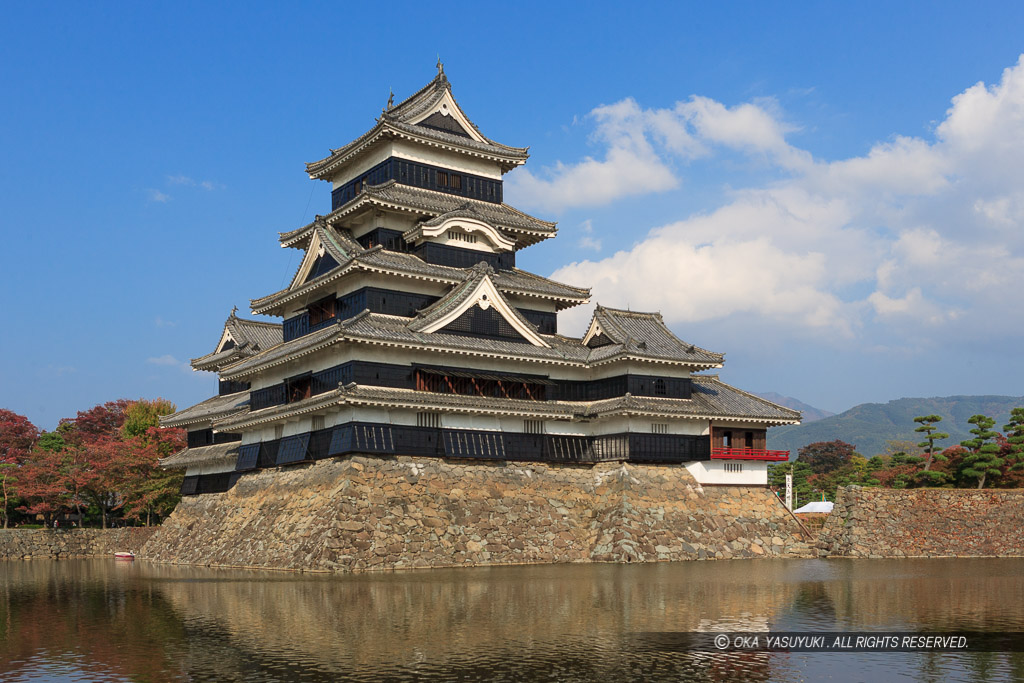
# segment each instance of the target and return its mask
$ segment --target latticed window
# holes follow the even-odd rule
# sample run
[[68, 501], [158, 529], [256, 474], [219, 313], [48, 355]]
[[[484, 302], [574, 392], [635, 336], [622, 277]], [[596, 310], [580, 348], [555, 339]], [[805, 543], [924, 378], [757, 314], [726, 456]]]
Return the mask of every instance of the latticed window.
[[449, 230], [447, 233], [448, 239], [457, 241], [461, 241], [469, 243], [477, 243], [477, 235], [469, 234], [454, 230]]
[[439, 413], [427, 412], [419, 412], [417, 415], [417, 426], [422, 427], [437, 428], [441, 428], [441, 416]]
[[651, 423], [651, 432], [655, 434], [667, 434], [669, 425], [666, 423]]
[[284, 429], [283, 425], [277, 425], [279, 426], [275, 426], [275, 439], [281, 439], [283, 436], [283, 429]]
[[545, 433], [545, 423], [541, 420], [524, 420], [524, 432], [530, 434], [541, 434]]
[[312, 422], [311, 427], [312, 431], [321, 430], [325, 428], [325, 416], [319, 415], [314, 415], [312, 418]]
[[724, 465], [725, 472], [738, 473], [742, 472], [742, 463], [734, 462], [725, 462]]
[[654, 381], [653, 392], [655, 396], [665, 396], [667, 393], [666, 387], [666, 383], [664, 379], [655, 379]]

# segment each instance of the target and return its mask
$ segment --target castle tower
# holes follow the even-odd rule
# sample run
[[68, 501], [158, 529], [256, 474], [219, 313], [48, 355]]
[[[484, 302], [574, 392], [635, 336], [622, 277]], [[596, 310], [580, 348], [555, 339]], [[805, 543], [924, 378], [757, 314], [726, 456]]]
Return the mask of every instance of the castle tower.
[[597, 306], [586, 335], [578, 339], [558, 334], [557, 313], [589, 301], [590, 291], [517, 269], [517, 252], [556, 235], [556, 225], [503, 203], [503, 174], [527, 162], [527, 149], [507, 146], [488, 139], [461, 109], [440, 63], [436, 78], [399, 105], [388, 104], [371, 130], [306, 167], [310, 178], [332, 183], [331, 212], [280, 236], [281, 246], [303, 251], [303, 259], [287, 288], [251, 301], [252, 313], [280, 318], [280, 325], [243, 320], [232, 314], [214, 352], [193, 361], [193, 368], [218, 372], [221, 395], [163, 419], [162, 424], [189, 428], [189, 448], [164, 460], [164, 467], [186, 469], [185, 494], [224, 491], [246, 472], [356, 453], [586, 464], [608, 460], [684, 464], [701, 483], [766, 484], [766, 463], [789, 455], [765, 450], [767, 427], [798, 422], [800, 414], [727, 385], [705, 371], [722, 367], [724, 356], [678, 339], [658, 315]]

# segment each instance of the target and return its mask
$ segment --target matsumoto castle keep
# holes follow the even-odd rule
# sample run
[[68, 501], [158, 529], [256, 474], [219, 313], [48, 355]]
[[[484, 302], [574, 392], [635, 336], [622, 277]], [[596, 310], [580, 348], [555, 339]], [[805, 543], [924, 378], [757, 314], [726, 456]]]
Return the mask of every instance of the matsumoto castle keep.
[[405, 101], [387, 106], [370, 130], [305, 167], [311, 178], [332, 184], [331, 210], [303, 227], [280, 234], [281, 246], [302, 251], [302, 262], [287, 288], [251, 300], [252, 313], [281, 320], [261, 323], [230, 314], [212, 352], [191, 361], [194, 369], [218, 373], [220, 394], [161, 420], [163, 424], [188, 430], [188, 448], [163, 460], [164, 467], [186, 470], [182, 494], [224, 492], [251, 470], [282, 467], [355, 453], [445, 458], [451, 462], [489, 460], [579, 464], [613, 461], [683, 464], [700, 484], [766, 485], [767, 462], [787, 459], [788, 453], [765, 450], [768, 426], [798, 423], [801, 414], [725, 384], [708, 372], [723, 366], [723, 356], [675, 337], [658, 314], [597, 307], [582, 339], [558, 334], [558, 312], [589, 302], [590, 290], [550, 280], [515, 267], [519, 251], [556, 235], [556, 225], [503, 203], [503, 174], [527, 162], [527, 148], [505, 146], [485, 136], [459, 107], [440, 63], [436, 78]]

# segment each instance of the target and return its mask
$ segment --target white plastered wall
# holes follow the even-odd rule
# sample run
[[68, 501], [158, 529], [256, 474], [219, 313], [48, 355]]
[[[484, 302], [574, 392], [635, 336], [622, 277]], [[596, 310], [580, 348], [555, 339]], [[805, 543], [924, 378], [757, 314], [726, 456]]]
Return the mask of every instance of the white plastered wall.
[[[710, 484], [746, 486], [767, 486], [767, 463], [762, 461], [732, 460], [710, 460], [686, 463], [686, 468], [697, 481], [702, 484]], [[726, 471], [726, 463], [738, 464], [742, 471], [738, 472]]]

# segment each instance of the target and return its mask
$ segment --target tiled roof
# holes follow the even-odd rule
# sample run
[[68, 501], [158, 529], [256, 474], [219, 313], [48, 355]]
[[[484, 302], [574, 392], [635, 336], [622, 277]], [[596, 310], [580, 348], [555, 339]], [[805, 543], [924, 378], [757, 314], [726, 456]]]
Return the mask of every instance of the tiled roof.
[[260, 351], [280, 344], [283, 340], [282, 325], [277, 323], [248, 320], [237, 317], [236, 311], [232, 311], [225, 323], [225, 328], [234, 343], [232, 348], [213, 352], [191, 360], [192, 367], [197, 370], [218, 370], [242, 358], [256, 354]]
[[471, 209], [485, 220], [503, 231], [514, 233], [520, 243], [527, 245], [552, 236], [557, 232], [556, 223], [541, 220], [503, 203], [498, 204], [401, 184], [392, 179], [380, 184], [366, 186], [360, 194], [324, 218], [330, 225], [367, 205], [391, 206], [427, 217], [434, 217], [454, 211]]
[[693, 375], [692, 399], [678, 399], [655, 397], [624, 396], [592, 402], [588, 405], [586, 413], [594, 416], [635, 413], [722, 419], [765, 421], [778, 424], [795, 423], [800, 420], [800, 412], [773, 403], [724, 383], [715, 375]]
[[641, 340], [625, 344], [612, 344], [592, 349], [582, 344], [581, 340], [557, 335], [540, 335], [549, 347], [536, 346], [525, 341], [463, 336], [441, 332], [421, 333], [412, 328], [413, 319], [364, 311], [357, 315], [244, 360], [222, 371], [223, 379], [239, 379], [338, 342], [345, 341], [446, 351], [456, 354], [508, 358], [531, 362], [585, 366], [589, 364], [604, 363], [627, 358], [687, 365], [693, 367], [717, 367], [721, 365], [721, 356], [691, 350], [681, 342], [674, 346], [656, 346], [652, 352], [645, 349]]
[[614, 415], [641, 415], [649, 417], [667, 417], [762, 422], [770, 424], [785, 424], [799, 422], [800, 413], [759, 398], [723, 383], [715, 376], [695, 376], [692, 399], [626, 396], [590, 402], [560, 401], [536, 401], [437, 393], [405, 389], [352, 384], [297, 402], [234, 415], [216, 423], [219, 430], [238, 430], [291, 418], [339, 405], [363, 405], [482, 414], [518, 415], [550, 419], [595, 418]]
[[160, 425], [166, 427], [181, 427], [211, 420], [216, 420], [247, 409], [249, 394], [248, 390], [225, 395], [213, 397], [171, 415], [160, 418]]
[[[349, 240], [337, 248], [326, 247], [340, 264], [333, 270], [294, 288], [288, 288], [251, 301], [252, 310], [262, 313], [274, 312], [279, 305], [317, 292], [319, 288], [343, 276], [353, 269], [375, 271], [431, 280], [448, 284], [460, 283], [466, 276], [468, 269], [428, 263], [412, 254], [386, 250], [379, 245], [366, 250], [346, 236], [347, 230], [323, 229], [325, 244], [342, 239]], [[559, 310], [586, 302], [590, 294], [590, 290], [560, 283], [519, 269], [514, 268], [496, 272], [492, 279], [498, 289], [506, 293], [554, 300]]]
[[170, 470], [183, 470], [194, 465], [219, 466], [233, 465], [237, 462], [239, 442], [233, 442], [193, 448], [186, 448], [165, 458], [160, 459], [159, 463], [162, 468]]
[[499, 398], [489, 398], [483, 401], [478, 397], [453, 394], [445, 394], [405, 389], [349, 384], [335, 390], [292, 403], [265, 408], [257, 411], [237, 414], [217, 423], [217, 428], [222, 431], [246, 429], [257, 425], [279, 421], [322, 410], [330, 406], [351, 405], [365, 405], [399, 407], [464, 413], [516, 415], [553, 419], [570, 419], [578, 407], [566, 402], [552, 402]]
[[342, 335], [343, 329], [340, 321], [322, 329], [283, 343], [254, 356], [245, 359], [223, 370], [221, 374], [222, 379], [233, 379], [249, 375], [256, 369], [263, 369], [280, 364], [313, 352], [338, 340]]
[[340, 165], [367, 146], [374, 143], [382, 136], [406, 135], [442, 144], [454, 149], [491, 157], [504, 161], [507, 169], [522, 163], [528, 158], [528, 148], [520, 148], [503, 145], [483, 136], [478, 127], [462, 114], [475, 132], [483, 138], [482, 142], [471, 138], [412, 123], [437, 104], [451, 88], [446, 76], [440, 72], [437, 77], [420, 90], [399, 104], [384, 111], [373, 128], [352, 142], [342, 147], [330, 150], [330, 154], [323, 159], [305, 164], [307, 172], [312, 178], [319, 178]]
[[635, 312], [609, 308], [598, 305], [595, 310], [591, 325], [597, 324], [606, 338], [613, 343], [594, 348], [589, 357], [590, 363], [623, 356], [634, 356], [654, 359], [679, 360], [688, 360], [708, 366], [720, 366], [724, 361], [724, 356], [682, 341], [668, 329], [659, 313]]
[[[491, 277], [493, 283], [494, 269], [484, 263], [479, 263], [466, 271], [463, 281], [435, 303], [420, 311], [408, 324], [409, 329], [420, 332], [466, 302], [475, 292], [484, 278]], [[528, 330], [538, 331], [537, 326], [525, 319], [521, 313], [504, 299], [499, 292], [498, 297], [502, 298], [503, 307], [508, 309], [518, 323]]]

